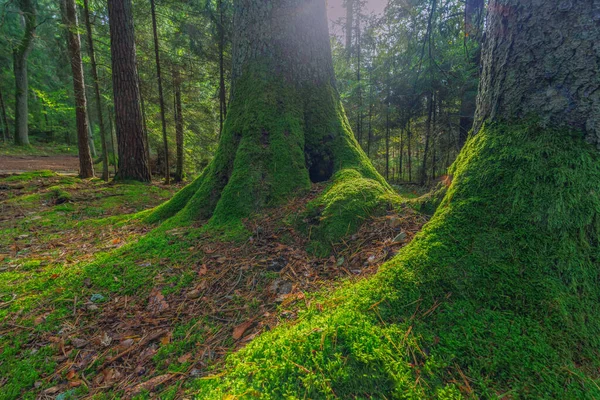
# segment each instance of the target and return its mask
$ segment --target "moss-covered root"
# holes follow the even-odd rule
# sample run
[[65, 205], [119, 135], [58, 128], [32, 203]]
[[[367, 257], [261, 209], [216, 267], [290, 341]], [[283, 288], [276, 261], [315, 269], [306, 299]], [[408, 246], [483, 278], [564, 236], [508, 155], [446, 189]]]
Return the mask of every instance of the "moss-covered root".
[[239, 398], [455, 398], [466, 397], [493, 398], [599, 398], [600, 336], [600, 155], [578, 134], [523, 124], [519, 126], [489, 126], [471, 139], [451, 170], [454, 180], [432, 219], [411, 244], [370, 279], [335, 292], [310, 309], [293, 325], [287, 325], [264, 334], [228, 359], [224, 376], [198, 381], [199, 399], [222, 399], [227, 393]]
[[417, 211], [427, 215], [433, 215], [443, 200], [447, 192], [448, 187], [447, 184], [451, 181], [449, 176], [445, 181], [439, 183], [429, 192], [417, 198], [409, 200], [408, 204]]

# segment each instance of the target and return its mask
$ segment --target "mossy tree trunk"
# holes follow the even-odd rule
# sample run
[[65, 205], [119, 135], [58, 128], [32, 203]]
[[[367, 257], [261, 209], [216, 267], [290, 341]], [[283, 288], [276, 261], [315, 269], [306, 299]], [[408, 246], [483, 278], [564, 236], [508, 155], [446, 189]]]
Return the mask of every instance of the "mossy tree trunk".
[[262, 207], [277, 203], [300, 191], [308, 190], [311, 183], [329, 180], [342, 169], [354, 169], [362, 177], [374, 180], [384, 191], [390, 188], [376, 171], [354, 139], [336, 91], [324, 0], [281, 0], [266, 2], [239, 0], [235, 3], [234, 18], [235, 33], [233, 41], [232, 96], [223, 133], [214, 159], [197, 180], [181, 191], [169, 202], [158, 208], [150, 217], [151, 222], [178, 214], [181, 219], [211, 219], [210, 224], [217, 226], [234, 224]]

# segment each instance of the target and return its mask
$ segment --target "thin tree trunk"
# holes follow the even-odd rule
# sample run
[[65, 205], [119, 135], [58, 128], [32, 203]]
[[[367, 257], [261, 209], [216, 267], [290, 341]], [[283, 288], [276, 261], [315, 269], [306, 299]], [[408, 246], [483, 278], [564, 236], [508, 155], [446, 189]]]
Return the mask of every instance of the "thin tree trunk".
[[73, 77], [74, 93], [76, 108], [76, 120], [78, 143], [79, 165], [79, 176], [82, 178], [89, 178], [94, 177], [93, 161], [90, 153], [89, 138], [89, 128], [87, 116], [87, 103], [86, 99], [83, 66], [81, 55], [81, 45], [78, 30], [77, 12], [74, 0], [62, 0], [61, 3], [63, 23], [66, 25], [68, 46], [70, 55], [71, 67]]
[[433, 110], [433, 105], [435, 100], [432, 92], [430, 92], [428, 96], [428, 113], [426, 123], [425, 141], [422, 161], [421, 168], [420, 180], [419, 182], [421, 186], [425, 185], [427, 181], [427, 161], [429, 150], [430, 141]]
[[176, 135], [176, 147], [177, 155], [176, 166], [175, 181], [180, 183], [183, 179], [184, 151], [184, 134], [182, 110], [181, 93], [181, 80], [177, 65], [173, 70], [173, 78], [175, 97], [175, 113]]
[[102, 150], [102, 160], [103, 164], [102, 175], [103, 180], [108, 181], [109, 177], [109, 170], [108, 151], [106, 139], [106, 133], [103, 116], [98, 74], [93, 39], [93, 34], [90, 20], [88, 0], [83, 0], [84, 8], [84, 18], [86, 27], [87, 35], [88, 52], [90, 59], [91, 69], [94, 86], [94, 90], [96, 109], [100, 131]]
[[390, 110], [389, 95], [389, 91], [388, 92], [388, 100], [386, 106], [386, 132], [385, 136], [386, 156], [386, 164], [385, 175], [386, 179], [389, 179], [389, 153], [390, 149], [389, 145], [390, 135]]
[[151, 174], [149, 166], [149, 153], [147, 136], [143, 128], [140, 100], [139, 78], [136, 69], [136, 59], [132, 7], [131, 0], [108, 0], [108, 10], [110, 27], [112, 67], [116, 130], [118, 143], [119, 161], [118, 173], [115, 179], [126, 180], [130, 179], [146, 182], [151, 181]]
[[412, 149], [411, 151], [412, 143], [412, 134], [410, 124], [410, 120], [408, 121], [407, 134], [407, 153], [408, 175], [408, 181], [412, 183]]
[[373, 103], [373, 90], [372, 75], [372, 71], [370, 71], [369, 80], [369, 86], [370, 84], [369, 93], [369, 105], [368, 122], [369, 126], [368, 127], [367, 150], [367, 156], [371, 157], [370, 156], [371, 145], [372, 139], [372, 125]]
[[164, 164], [165, 183], [170, 185], [170, 174], [169, 155], [167, 131], [165, 114], [165, 110], [163, 90], [161, 71], [157, 25], [155, 5], [155, 0], [150, 0], [153, 30], [154, 46], [159, 96], [159, 100], [161, 119], [163, 139], [164, 157], [165, 166]]
[[351, 56], [352, 50], [352, 35], [354, 27], [353, 23], [354, 7], [354, 0], [345, 0], [346, 14], [346, 44], [345, 48], [347, 59], [349, 60]]
[[90, 151], [93, 158], [97, 158], [97, 153], [94, 140], [93, 129], [93, 124], [91, 118], [90, 102], [86, 95], [86, 115], [88, 127], [88, 139]]
[[27, 59], [32, 49], [36, 28], [36, 11], [33, 0], [18, 0], [17, 4], [22, 12], [23, 18], [25, 22], [25, 30], [20, 43], [13, 51], [13, 57], [15, 81], [15, 134], [14, 136], [16, 145], [29, 145], [28, 126], [28, 72]]
[[109, 115], [109, 122], [111, 146], [113, 158], [113, 164], [114, 176], [116, 177], [118, 171], [117, 167], [118, 161], [118, 156], [117, 151], [115, 147], [116, 137], [116, 133], [114, 129], [114, 127], [112, 114], [109, 110], [108, 117]]
[[219, 23], [218, 25], [219, 47], [219, 91], [220, 113], [220, 124], [219, 135], [221, 135], [223, 130], [223, 126], [227, 113], [226, 93], [225, 82], [224, 50], [225, 46], [224, 16], [222, 0], [218, 0]]
[[3, 127], [3, 139], [5, 143], [8, 139], [10, 139], [10, 133], [7, 116], [6, 114], [6, 110], [2, 92], [0, 89], [0, 110], [2, 119]]
[[401, 182], [403, 179], [403, 163], [404, 143], [404, 129], [400, 129], [400, 140], [399, 159], [399, 163], [398, 167], [399, 179]]

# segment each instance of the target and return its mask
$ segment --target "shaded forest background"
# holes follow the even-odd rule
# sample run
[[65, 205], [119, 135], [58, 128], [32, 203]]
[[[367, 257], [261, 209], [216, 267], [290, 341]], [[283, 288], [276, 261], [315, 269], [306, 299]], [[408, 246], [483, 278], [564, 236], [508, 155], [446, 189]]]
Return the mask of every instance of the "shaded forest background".
[[[479, 73], [479, 50], [482, 37], [484, 0], [391, 0], [382, 15], [370, 15], [365, 1], [345, 0], [346, 17], [332, 22], [331, 38], [338, 88], [356, 138], [381, 174], [390, 181], [426, 185], [438, 178], [454, 160], [465, 141], [472, 124]], [[188, 2], [156, 1], [157, 32], [161, 65], [170, 170], [174, 174], [177, 158], [176, 144], [177, 92], [181, 96], [184, 137], [183, 155], [184, 169], [189, 177], [195, 176], [207, 165], [216, 149], [226, 112], [229, 93], [233, 4], [227, 0], [193, 0]], [[57, 1], [39, 0], [35, 5], [36, 27], [28, 63], [29, 93], [29, 134], [32, 144], [55, 145], [60, 152], [76, 152], [77, 146], [74, 95], [65, 28]], [[133, 5], [137, 59], [143, 118], [150, 147], [151, 168], [153, 175], [164, 175], [165, 156], [150, 2], [135, 1]], [[0, 71], [1, 113], [0, 124], [7, 153], [13, 140], [15, 125], [15, 75], [13, 55], [21, 44], [26, 30], [24, 0], [4, 2], [0, 7]], [[111, 165], [115, 164], [117, 140], [115, 135], [108, 16], [105, 2], [93, 0], [88, 2], [90, 27], [95, 48], [104, 124], [107, 129], [107, 152]], [[94, 91], [83, 2], [78, 7], [90, 131], [92, 156], [98, 163], [101, 159], [101, 140], [99, 119]]]

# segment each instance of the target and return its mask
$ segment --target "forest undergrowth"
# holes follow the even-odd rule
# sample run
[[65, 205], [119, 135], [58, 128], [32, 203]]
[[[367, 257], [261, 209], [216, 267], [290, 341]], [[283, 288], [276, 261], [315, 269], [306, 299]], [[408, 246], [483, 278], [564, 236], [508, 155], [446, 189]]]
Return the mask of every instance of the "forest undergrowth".
[[181, 397], [196, 390], [197, 382], [218, 372], [226, 355], [244, 346], [261, 333], [271, 330], [283, 322], [293, 322], [301, 311], [308, 308], [327, 308], [326, 295], [343, 282], [353, 282], [372, 275], [417, 233], [428, 218], [405, 205], [401, 211], [385, 210], [356, 232], [335, 245], [330, 256], [319, 257], [308, 251], [310, 237], [305, 234], [299, 216], [307, 217], [307, 204], [318, 199], [326, 185], [314, 185], [308, 194], [243, 222], [250, 236], [236, 241], [221, 240], [202, 230], [200, 222], [187, 226], [160, 229], [141, 222], [149, 209], [169, 199], [178, 188], [154, 184], [107, 184], [98, 180], [87, 181], [43, 171], [0, 177], [0, 259], [0, 399], [49, 397], [54, 398], [146, 398], [152, 394], [164, 399]]

